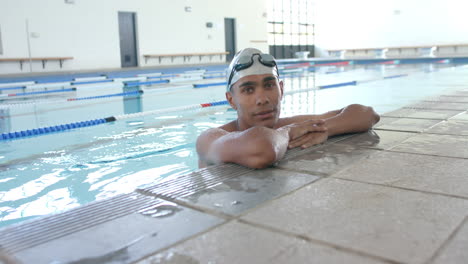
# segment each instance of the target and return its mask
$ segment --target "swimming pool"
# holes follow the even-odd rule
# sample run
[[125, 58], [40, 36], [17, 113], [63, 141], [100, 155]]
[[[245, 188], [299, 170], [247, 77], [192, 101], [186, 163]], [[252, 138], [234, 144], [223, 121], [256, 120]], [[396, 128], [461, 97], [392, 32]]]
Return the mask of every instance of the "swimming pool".
[[[218, 126], [236, 118], [236, 113], [224, 105], [220, 106], [194, 109], [189, 111], [166, 111], [159, 115], [139, 116], [100, 125], [33, 137], [0, 141], [0, 227], [38, 216], [58, 212], [121, 193], [129, 192], [142, 185], [153, 184], [162, 178], [172, 177], [190, 172], [197, 168], [197, 158], [194, 146], [196, 138], [205, 129]], [[354, 103], [359, 103], [373, 106], [380, 114], [467, 82], [468, 68], [446, 64], [409, 64], [404, 65], [329, 66], [312, 69], [292, 67], [289, 74], [283, 74], [286, 94], [283, 100], [282, 116], [309, 113], [320, 113]], [[195, 89], [191, 85], [205, 80], [198, 80], [168, 84], [158, 84], [127, 88], [117, 83], [106, 83], [85, 85], [73, 92], [21, 99], [11, 99], [0, 101], [1, 133], [93, 119], [181, 107], [187, 105], [225, 100], [224, 95], [225, 87], [221, 85]], [[63, 99], [89, 97], [105, 94], [112, 94], [142, 90], [144, 94], [77, 101], [67, 101]], [[336, 87], [327, 89], [328, 85], [345, 83], [358, 80], [357, 85]], [[211, 79], [206, 82], [222, 82], [224, 79]]]

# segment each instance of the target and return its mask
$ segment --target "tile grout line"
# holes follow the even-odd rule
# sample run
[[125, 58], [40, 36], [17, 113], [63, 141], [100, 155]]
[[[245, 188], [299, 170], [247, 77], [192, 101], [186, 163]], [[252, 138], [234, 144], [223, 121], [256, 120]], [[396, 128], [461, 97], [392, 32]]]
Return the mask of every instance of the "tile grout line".
[[326, 178], [330, 176], [329, 174], [320, 172], [313, 172], [305, 170], [299, 169], [290, 168], [286, 167], [279, 166], [275, 168], [281, 170], [282, 170], [295, 173], [299, 173], [306, 174], [314, 176], [317, 176], [321, 178]]
[[[385, 131], [400, 132], [408, 133], [421, 134], [424, 132], [422, 131], [407, 130], [397, 129], [388, 129], [377, 127], [373, 128], [375, 130]], [[438, 124], [441, 122], [437, 123]]]
[[430, 258], [425, 262], [424, 263], [426, 264], [433, 263], [433, 262], [443, 251], [443, 250], [447, 248], [449, 244], [455, 237], [463, 227], [466, 224], [468, 224], [468, 216], [465, 216], [465, 217], [461, 222], [453, 231], [447, 238], [440, 246]]
[[430, 195], [436, 195], [440, 196], [453, 198], [465, 200], [468, 200], [468, 197], [457, 195], [429, 191], [421, 190], [410, 188], [398, 186], [375, 183], [344, 178], [338, 177], [331, 177], [331, 178], [352, 182], [378, 186], [385, 187], [393, 189], [397, 189], [401, 190], [410, 191], [427, 194]]
[[[297, 192], [307, 187], [325, 179], [329, 177], [318, 177], [318, 179], [297, 188], [272, 199], [268, 200], [263, 203], [256, 206], [257, 207], [250, 208], [241, 213], [237, 216], [236, 215], [235, 219], [240, 219], [250, 213], [263, 207], [267, 206], [275, 201], [287, 196], [292, 195]], [[309, 175], [316, 176], [312, 174], [311, 174]]]
[[[428, 120], [441, 121], [448, 120], [445, 118], [423, 118], [417, 117], [401, 116], [391, 116], [383, 114], [380, 116], [386, 118], [390, 118], [407, 119], [424, 120]], [[461, 113], [463, 113], [462, 111]]]
[[339, 251], [343, 251], [355, 255], [367, 257], [376, 260], [383, 261], [389, 263], [395, 264], [404, 263], [376, 255], [374, 255], [354, 249], [338, 245], [325, 241], [317, 239], [304, 235], [280, 229], [270, 226], [251, 221], [244, 219], [238, 219], [239, 222], [261, 229], [263, 229], [271, 232], [280, 234], [298, 239], [303, 240], [309, 243], [313, 243], [324, 246], [333, 248]]
[[207, 214], [224, 219], [225, 220], [232, 220], [236, 218], [232, 216], [231, 215], [208, 208], [207, 208], [193, 204], [183, 201], [178, 198], [173, 198], [162, 195], [155, 193], [146, 191], [141, 189], [137, 189], [135, 192], [139, 193], [139, 194], [155, 198], [161, 199], [178, 204], [178, 205], [186, 207], [190, 209], [195, 210], [202, 213]]
[[465, 160], [468, 159], [468, 157], [464, 157], [446, 156], [433, 154], [419, 153], [404, 151], [396, 150], [392, 150], [395, 148], [400, 144], [405, 142], [402, 142], [389, 149], [383, 151], [398, 153], [410, 154], [419, 155], [427, 156], [438, 157], [446, 158], [457, 159], [461, 159]]
[[[451, 111], [467, 111], [467, 109], [456, 109], [450, 108], [452, 109], [444, 108], [436, 108], [420, 107], [415, 106], [417, 107], [412, 106], [414, 107], [403, 107], [403, 109], [407, 109], [422, 110], [434, 110]], [[468, 104], [466, 103], [459, 103], [462, 104]], [[431, 102], [425, 102], [427, 103], [431, 103]]]
[[187, 237], [167, 246], [160, 248], [153, 252], [140, 257], [134, 261], [130, 262], [133, 263], [137, 263], [144, 260], [156, 255], [160, 253], [175, 247], [197, 237], [201, 236], [213, 230], [229, 223], [233, 221], [234, 220], [228, 220], [216, 225], [215, 225], [200, 232]]
[[[436, 135], [451, 136], [459, 136], [464, 137], [468, 136], [468, 132], [467, 134], [446, 134], [439, 132], [425, 132], [422, 134], [432, 135]], [[467, 123], [468, 126], [468, 122], [464, 122]]]

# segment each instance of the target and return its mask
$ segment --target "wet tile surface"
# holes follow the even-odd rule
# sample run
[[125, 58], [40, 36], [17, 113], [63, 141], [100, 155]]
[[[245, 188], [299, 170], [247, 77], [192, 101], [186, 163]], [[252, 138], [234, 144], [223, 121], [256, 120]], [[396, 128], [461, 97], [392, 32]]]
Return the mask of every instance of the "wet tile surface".
[[247, 174], [234, 178], [228, 179], [214, 186], [177, 200], [192, 204], [198, 207], [206, 208], [232, 215], [238, 215], [249, 209], [253, 208], [267, 201], [283, 195], [319, 179], [319, 177], [312, 175], [271, 168], [264, 170], [255, 170]]
[[452, 110], [460, 110], [464, 111], [468, 109], [468, 103], [462, 103], [442, 102], [420, 102], [422, 103], [418, 103], [408, 106], [407, 108], [428, 109], [433, 109]]
[[458, 110], [446, 110], [424, 109], [415, 109], [403, 108], [387, 113], [386, 113], [382, 116], [387, 117], [400, 117], [426, 119], [437, 119], [444, 120], [454, 116], [460, 113], [462, 111]]
[[438, 120], [424, 119], [402, 118], [382, 117], [380, 122], [376, 125], [375, 125], [374, 129], [379, 130], [377, 129], [393, 130], [400, 131], [417, 132], [421, 132], [433, 126], [442, 121]]
[[377, 260], [341, 251], [325, 246], [304, 241], [293, 237], [287, 236], [251, 226], [237, 221], [234, 221], [217, 228], [203, 235], [187, 241], [177, 246], [138, 262], [140, 264], [170, 263], [174, 264], [191, 263], [189, 264], [202, 263], [275, 263], [281, 264], [286, 263], [384, 263]]
[[300, 147], [297, 147], [293, 149], [288, 150], [284, 157], [283, 156], [283, 160], [288, 160], [298, 156], [304, 155], [313, 152], [317, 149], [322, 147], [328, 145], [338, 142], [356, 135], [357, 134], [345, 134], [343, 135], [339, 135], [331, 137], [325, 142], [321, 144], [310, 147], [305, 149], [301, 149]]
[[421, 134], [410, 138], [404, 142], [391, 149], [391, 151], [397, 151], [413, 153], [434, 155], [450, 157], [468, 158], [468, 137], [464, 136], [447, 135], [425, 134]]
[[370, 131], [360, 134], [351, 137], [339, 142], [339, 144], [352, 145], [360, 147], [365, 147], [379, 149], [387, 149], [392, 147], [396, 145], [413, 136], [417, 135], [416, 133], [400, 132], [395, 131], [375, 130], [370, 130]]
[[366, 149], [355, 146], [336, 143], [334, 144], [326, 145], [316, 149], [306, 154], [298, 156], [288, 160], [284, 160], [279, 163], [278, 167], [297, 171], [301, 171], [314, 174], [327, 176], [335, 172], [344, 168], [352, 163], [365, 158], [378, 150]]
[[426, 133], [444, 134], [447, 135], [468, 135], [468, 121], [450, 120], [442, 122], [427, 130]]
[[[370, 158], [356, 164], [332, 176], [343, 179], [348, 179], [365, 182], [374, 183], [407, 188], [418, 190], [434, 192], [460, 196], [468, 198], [468, 172], [467, 174], [468, 163], [467, 159], [437, 157], [424, 155], [388, 152], [382, 152], [374, 155]], [[388, 165], [391, 161], [391, 166]]]
[[467, 214], [468, 210], [468, 200], [447, 197], [374, 185], [327, 178], [305, 187], [292, 194], [276, 200], [271, 203], [252, 212], [242, 218], [247, 221], [277, 228], [323, 241], [401, 262], [422, 263], [430, 258]]
[[151, 254], [174, 243], [219, 224], [225, 220], [167, 202], [163, 202], [156, 207], [149, 207], [137, 213], [131, 214], [69, 235], [19, 252], [15, 256], [24, 263], [128, 263], [137, 260], [143, 256]]
[[468, 263], [468, 220], [465, 219], [464, 223], [460, 230], [459, 230], [455, 236], [443, 249], [433, 262], [429, 262], [435, 264], [458, 263]]
[[424, 101], [428, 101], [443, 102], [447, 102], [464, 103], [468, 103], [468, 96], [456, 95], [440, 95], [442, 96], [437, 96], [429, 98], [424, 99]]

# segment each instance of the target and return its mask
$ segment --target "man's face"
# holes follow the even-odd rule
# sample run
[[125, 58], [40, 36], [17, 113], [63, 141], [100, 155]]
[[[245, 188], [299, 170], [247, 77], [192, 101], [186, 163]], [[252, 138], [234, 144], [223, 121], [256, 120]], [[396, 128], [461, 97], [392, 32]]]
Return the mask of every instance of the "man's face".
[[278, 81], [277, 77], [272, 74], [265, 74], [261, 75], [252, 75], [243, 77], [231, 86], [231, 91], [226, 93], [226, 97], [231, 106], [237, 111], [239, 124], [239, 129], [244, 130], [254, 126], [263, 126], [273, 128], [276, 124], [279, 118], [280, 112], [281, 101], [283, 93], [283, 85], [282, 81]]

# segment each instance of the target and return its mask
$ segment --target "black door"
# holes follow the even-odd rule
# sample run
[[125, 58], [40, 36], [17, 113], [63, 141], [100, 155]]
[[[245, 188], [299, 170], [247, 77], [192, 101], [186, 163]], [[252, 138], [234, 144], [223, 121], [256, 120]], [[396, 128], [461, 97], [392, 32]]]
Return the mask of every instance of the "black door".
[[135, 17], [135, 13], [129, 12], [118, 12], [119, 26], [120, 45], [121, 57], [121, 67], [136, 67], [138, 64], [137, 57], [136, 42]]
[[235, 23], [235, 19], [233, 18], [225, 18], [225, 45], [226, 51], [230, 53], [226, 56], [226, 62], [230, 62], [234, 56], [236, 52], [236, 36]]

